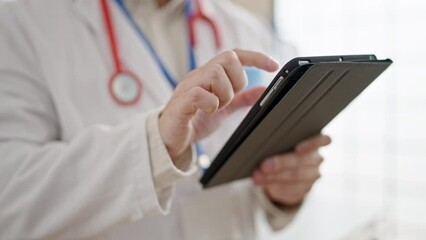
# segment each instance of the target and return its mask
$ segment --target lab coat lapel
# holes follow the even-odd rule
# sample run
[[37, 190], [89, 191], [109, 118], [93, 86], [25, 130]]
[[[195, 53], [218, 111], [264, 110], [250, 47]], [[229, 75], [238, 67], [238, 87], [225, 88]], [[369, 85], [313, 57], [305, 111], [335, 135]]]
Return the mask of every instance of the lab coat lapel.
[[103, 28], [103, 20], [102, 22], [103, 17], [101, 13], [100, 8], [99, 1], [95, 0], [74, 0], [75, 11], [77, 14], [77, 16], [85, 25], [94, 36], [96, 41], [96, 45], [98, 45], [101, 50], [101, 54], [103, 59], [107, 59], [111, 58], [110, 53], [106, 50], [109, 50], [108, 42], [106, 36], [107, 36], [105, 31]]
[[[125, 68], [131, 71], [141, 79], [143, 86], [142, 103], [153, 101], [152, 105], [157, 106], [166, 102], [172, 94], [173, 90], [164, 77], [160, 69], [144, 44], [114, 1], [109, 1], [110, 8], [115, 30], [122, 63]], [[97, 42], [100, 46], [104, 60], [108, 66], [112, 73], [114, 68], [107, 36], [104, 26], [103, 17], [99, 5], [99, 1], [95, 0], [75, 0], [76, 10], [81, 18], [94, 34]]]

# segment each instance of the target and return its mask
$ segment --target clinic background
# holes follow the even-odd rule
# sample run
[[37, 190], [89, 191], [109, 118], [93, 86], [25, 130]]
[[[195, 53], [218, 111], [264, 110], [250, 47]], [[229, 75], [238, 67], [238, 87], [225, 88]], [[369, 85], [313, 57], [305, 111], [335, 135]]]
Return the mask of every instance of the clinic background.
[[293, 56], [374, 53], [380, 58], [392, 58], [394, 64], [337, 118], [323, 131], [333, 137], [332, 146], [323, 151], [326, 160], [322, 167], [323, 176], [315, 186], [295, 222], [284, 231], [279, 233], [272, 233], [265, 223], [260, 223], [260, 239], [426, 239], [426, 108], [426, 46], [426, 31], [424, 27], [426, 20], [426, 2], [419, 0], [352, 0], [348, 1], [330, 0], [300, 0], [296, 1], [284, 0], [233, 0], [253, 12], [267, 24], [273, 24], [281, 43], [285, 46], [280, 54]]
[[355, 205], [366, 205], [365, 209], [371, 208], [373, 225], [369, 225], [379, 239], [426, 239], [426, 108], [426, 68], [426, 31], [424, 27], [426, 20], [426, 2], [418, 0], [363, 0], [349, 1], [327, 0], [276, 0], [274, 8], [274, 22], [280, 38], [294, 46], [298, 55], [320, 55], [374, 53], [380, 58], [391, 58], [395, 63], [337, 118], [324, 132], [333, 136], [333, 145], [323, 151], [326, 160], [322, 168], [323, 177], [314, 190], [329, 198], [341, 199]]
[[343, 54], [375, 54], [380, 58], [391, 58], [395, 63], [330, 124], [323, 132], [333, 136], [333, 144], [322, 151], [326, 160], [322, 167], [322, 177], [313, 190], [293, 225], [281, 234], [268, 234], [267, 229], [261, 239], [426, 239], [426, 74], [426, 31], [424, 25], [426, 21], [426, 2], [419, 0], [352, 0], [348, 1], [330, 0], [266, 0], [262, 1], [250, 0], [235, 0], [257, 15], [267, 24], [272, 24], [283, 47], [279, 54], [286, 58], [296, 55], [303, 56]]

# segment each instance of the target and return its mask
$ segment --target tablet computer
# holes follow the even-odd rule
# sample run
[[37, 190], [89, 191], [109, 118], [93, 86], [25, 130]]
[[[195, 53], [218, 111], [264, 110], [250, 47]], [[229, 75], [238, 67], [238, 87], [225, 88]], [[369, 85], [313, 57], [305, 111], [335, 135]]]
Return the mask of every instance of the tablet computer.
[[300, 57], [291, 60], [280, 70], [263, 94], [252, 108], [215, 158], [211, 165], [205, 172], [200, 181], [205, 188], [211, 187], [251, 176], [254, 169], [265, 159], [270, 156], [291, 151], [298, 142], [317, 134], [333, 119], [392, 63], [391, 59], [378, 60], [375, 55], [357, 55]]

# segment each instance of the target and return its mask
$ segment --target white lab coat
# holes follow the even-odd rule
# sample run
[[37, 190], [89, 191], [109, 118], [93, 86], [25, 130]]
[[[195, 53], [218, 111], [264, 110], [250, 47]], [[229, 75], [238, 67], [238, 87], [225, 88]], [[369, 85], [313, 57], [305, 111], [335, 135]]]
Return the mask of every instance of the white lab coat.
[[[107, 82], [114, 67], [110, 55], [110, 50], [97, 0], [32, 0], [6, 4], [0, 7], [0, 239], [81, 239], [85, 238], [98, 239], [251, 239], [255, 238], [254, 213], [257, 206], [250, 183], [245, 181], [202, 192], [198, 180], [200, 174], [178, 182], [170, 213], [164, 216], [153, 185], [146, 135], [146, 117], [153, 110], [166, 103], [173, 91], [138, 37], [114, 4], [112, 8], [123, 64], [142, 79], [144, 88], [141, 103], [133, 107], [121, 107], [113, 101], [107, 90]], [[224, 37], [224, 49], [241, 48], [265, 51], [268, 44], [264, 37], [267, 33], [262, 26], [243, 11], [237, 11], [233, 5], [220, 1], [205, 1], [205, 8], [217, 22]], [[197, 35], [201, 44], [196, 52], [199, 66], [216, 54], [210, 30], [198, 25]], [[239, 121], [234, 121], [203, 142], [205, 151], [211, 155], [216, 153]]]

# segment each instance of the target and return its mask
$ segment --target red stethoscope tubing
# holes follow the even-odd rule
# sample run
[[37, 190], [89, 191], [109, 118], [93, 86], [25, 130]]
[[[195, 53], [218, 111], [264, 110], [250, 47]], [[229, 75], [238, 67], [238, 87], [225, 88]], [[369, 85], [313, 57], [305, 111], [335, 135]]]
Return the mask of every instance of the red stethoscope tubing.
[[194, 0], [196, 4], [195, 3], [195, 8], [193, 12], [189, 16], [189, 26], [190, 44], [193, 49], [195, 47], [197, 43], [195, 31], [195, 23], [197, 20], [201, 20], [206, 22], [210, 27], [212, 30], [214, 38], [215, 44], [216, 49], [221, 49], [222, 45], [222, 40], [220, 34], [220, 33], [216, 24], [211, 18], [204, 13], [204, 10], [202, 4], [200, 0]]
[[[125, 69], [122, 64], [120, 57], [117, 41], [110, 10], [107, 0], [100, 0], [100, 2], [104, 18], [104, 22], [108, 37], [112, 56], [115, 68], [114, 72], [110, 78], [108, 86], [110, 95], [111, 95], [115, 102], [121, 105], [126, 106], [132, 105], [137, 103], [141, 97], [142, 93], [142, 83], [138, 77], [130, 71]], [[187, 12], [189, 31], [190, 55], [191, 71], [195, 66], [195, 61], [193, 49], [194, 49], [197, 43], [195, 31], [195, 24], [197, 20], [203, 21], [211, 27], [213, 33], [216, 49], [221, 49], [222, 45], [222, 40], [216, 23], [208, 16], [204, 14], [203, 7], [200, 0], [193, 0], [196, 4], [190, 4], [188, 3], [186, 7], [194, 6], [196, 8], [191, 11]], [[123, 100], [114, 92], [114, 83], [118, 80], [120, 75], [124, 75], [136, 85], [137, 89], [136, 95], [130, 100]], [[159, 63], [162, 68], [162, 71], [167, 71], [162, 64], [160, 60]], [[164, 76], [171, 78], [168, 73]], [[158, 56], [154, 53], [154, 57], [158, 58]], [[174, 82], [173, 86], [175, 86]]]
[[122, 65], [120, 60], [119, 55], [116, 38], [112, 21], [111, 13], [108, 4], [106, 0], [102, 0], [100, 1], [104, 18], [104, 23], [107, 31], [110, 47], [113, 60], [114, 61], [115, 71], [118, 72], [122, 70]]
[[[109, 92], [114, 101], [123, 106], [128, 106], [136, 104], [140, 99], [142, 95], [142, 83], [136, 75], [130, 71], [123, 68], [119, 53], [118, 47], [110, 10], [107, 0], [100, 0], [101, 5], [104, 18], [105, 25], [108, 36], [111, 52], [115, 68], [114, 72], [111, 76], [109, 80], [108, 87]], [[124, 101], [115, 94], [113, 89], [114, 81], [120, 74], [126, 75], [130, 77], [134, 80], [137, 85], [137, 94], [132, 100], [128, 101]]]

